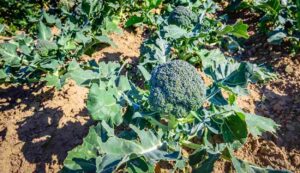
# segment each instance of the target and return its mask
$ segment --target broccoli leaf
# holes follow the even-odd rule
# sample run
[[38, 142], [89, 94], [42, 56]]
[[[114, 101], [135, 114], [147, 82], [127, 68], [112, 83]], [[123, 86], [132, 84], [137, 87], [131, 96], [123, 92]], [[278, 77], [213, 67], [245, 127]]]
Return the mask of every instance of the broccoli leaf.
[[61, 80], [60, 82], [59, 76], [52, 74], [47, 74], [47, 76], [43, 79], [47, 82], [46, 85], [49, 86], [54, 86], [58, 89], [61, 89], [62, 85]]
[[113, 124], [119, 125], [123, 120], [122, 115], [123, 115], [122, 111], [122, 107], [118, 102], [118, 93], [117, 88], [113, 87], [110, 87], [106, 89], [104, 88], [100, 88], [98, 84], [93, 84], [90, 89], [88, 96], [87, 107], [90, 113], [92, 118], [95, 120], [104, 120]]
[[246, 121], [249, 131], [253, 136], [258, 137], [256, 136], [261, 136], [263, 132], [266, 132], [275, 133], [279, 126], [271, 119], [264, 117], [252, 114], [243, 114], [246, 115]]
[[80, 66], [78, 62], [74, 61], [72, 61], [69, 65], [67, 71], [68, 71], [63, 77], [64, 81], [69, 78], [74, 80], [78, 85], [83, 86], [90, 86], [93, 79], [96, 79], [98, 74], [97, 73], [90, 70], [83, 70]]
[[142, 22], [143, 21], [143, 17], [139, 17], [139, 16], [134, 15], [132, 16], [128, 19], [127, 20], [125, 24], [125, 27], [129, 27]]
[[149, 39], [142, 44], [141, 49], [141, 54], [144, 59], [143, 58], [143, 63], [156, 63], [160, 64], [165, 63], [169, 60], [169, 55], [171, 51], [171, 47], [169, 43], [164, 39], [160, 36], [156, 37], [158, 38], [153, 38]]
[[[64, 163], [64, 170], [83, 171], [85, 172], [89, 170], [84, 169], [88, 167], [90, 171], [96, 169], [96, 172], [112, 172], [116, 170], [124, 163], [131, 161], [140, 157], [142, 157], [148, 162], [154, 164], [161, 160], [177, 160], [180, 153], [176, 151], [170, 153], [165, 150], [164, 144], [161, 140], [162, 134], [160, 131], [157, 135], [150, 130], [141, 130], [131, 124], [130, 128], [137, 134], [138, 139], [128, 140], [117, 136], [112, 132], [115, 131], [104, 122], [103, 122], [94, 127], [91, 127], [88, 136], [84, 140], [83, 144], [75, 148], [73, 151], [69, 152], [67, 157]], [[76, 161], [81, 159], [81, 162]], [[83, 165], [80, 163], [86, 163]], [[129, 165], [133, 166], [132, 164]]]
[[216, 152], [213, 152], [208, 150], [204, 148], [199, 150], [198, 150], [193, 153], [189, 158], [189, 163], [194, 166], [193, 167], [192, 173], [205, 172], [212, 172], [214, 167], [214, 163], [220, 158], [220, 153]]
[[245, 115], [243, 114], [233, 114], [225, 118], [224, 123], [222, 126], [222, 131], [223, 137], [225, 142], [229, 143], [233, 143], [234, 141], [238, 141], [242, 143], [242, 144], [245, 143], [248, 133], [247, 125], [245, 119]]
[[248, 32], [247, 34], [248, 25], [243, 23], [243, 21], [239, 20], [233, 25], [228, 25], [226, 26], [220, 31], [219, 32], [220, 35], [229, 34], [233, 35], [238, 38], [242, 38], [247, 39], [249, 38]]
[[163, 34], [164, 38], [169, 39], [178, 39], [183, 37], [187, 35], [188, 33], [188, 31], [175, 25], [166, 25], [168, 26], [164, 26], [163, 30], [164, 32]]
[[9, 43], [3, 43], [1, 44], [0, 45], [0, 54], [4, 60], [6, 64], [12, 66], [19, 65], [21, 58], [18, 56], [17, 51], [17, 46], [13, 44]]
[[0, 25], [0, 34], [5, 31], [5, 25], [1, 24]]
[[42, 40], [49, 40], [51, 37], [51, 33], [50, 28], [49, 28], [41, 21], [40, 20], [38, 27], [38, 38]]

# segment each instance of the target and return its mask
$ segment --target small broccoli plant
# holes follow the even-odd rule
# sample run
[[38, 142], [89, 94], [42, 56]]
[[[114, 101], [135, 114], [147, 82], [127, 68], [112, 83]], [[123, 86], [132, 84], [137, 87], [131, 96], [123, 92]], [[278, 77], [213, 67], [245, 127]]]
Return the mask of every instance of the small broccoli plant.
[[198, 22], [198, 16], [192, 11], [186, 7], [182, 6], [177, 6], [171, 13], [168, 20], [170, 24], [173, 24], [182, 27], [188, 27]]
[[55, 55], [55, 54], [58, 49], [58, 45], [53, 42], [46, 40], [38, 40], [36, 45], [36, 49], [38, 54], [43, 57], [52, 56], [50, 55]]
[[177, 117], [182, 117], [186, 115], [191, 111], [200, 108], [205, 99], [206, 93], [206, 88], [202, 79], [193, 66], [186, 62], [181, 60], [176, 60], [157, 66], [152, 72], [150, 82], [150, 88], [149, 103], [153, 110], [163, 114], [171, 115], [175, 115]]

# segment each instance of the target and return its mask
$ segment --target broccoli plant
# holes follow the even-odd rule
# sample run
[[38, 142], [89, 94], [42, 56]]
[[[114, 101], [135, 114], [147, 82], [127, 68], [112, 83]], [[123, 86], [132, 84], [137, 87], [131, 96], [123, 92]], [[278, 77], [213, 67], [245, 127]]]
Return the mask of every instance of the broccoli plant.
[[[17, 36], [12, 39], [0, 44], [0, 82], [19, 82], [44, 81], [51, 85], [61, 88], [67, 78], [73, 78], [78, 84], [89, 88], [87, 103], [87, 109], [95, 123], [90, 129], [88, 134], [81, 145], [70, 151], [64, 162], [63, 172], [155, 172], [162, 160], [168, 162], [172, 167], [172, 171], [186, 172], [212, 172], [216, 161], [222, 159], [231, 162], [237, 173], [252, 172], [271, 172], [275, 170], [261, 168], [237, 158], [233, 152], [245, 144], [249, 135], [256, 137], [261, 136], [264, 132], [275, 133], [278, 126], [273, 120], [244, 112], [238, 106], [236, 102], [238, 96], [247, 93], [247, 85], [251, 82], [263, 81], [273, 76], [264, 69], [249, 63], [236, 61], [232, 58], [226, 57], [217, 49], [202, 49], [206, 46], [219, 46], [224, 39], [233, 38], [248, 38], [247, 26], [238, 20], [234, 25], [225, 25], [220, 21], [206, 16], [216, 9], [215, 2], [208, 0], [203, 2], [190, 0], [175, 0], [170, 6], [184, 5], [175, 8], [173, 12], [165, 14], [159, 21], [159, 30], [152, 35], [142, 46], [140, 62], [137, 66], [141, 73], [135, 73], [133, 81], [128, 77], [132, 69], [127, 67], [127, 60], [122, 64], [111, 62], [107, 63], [91, 61], [87, 62], [77, 62], [82, 54], [92, 51], [94, 44], [103, 43], [113, 44], [106, 35], [111, 31], [115, 31], [119, 29], [110, 16], [119, 8], [117, 1], [80, 0], [58, 3], [62, 8], [61, 14], [53, 15], [44, 12], [38, 24], [38, 36], [24, 35]], [[160, 6], [161, 0], [142, 2], [146, 10], [141, 16], [151, 20], [153, 16], [146, 16], [154, 9]], [[213, 81], [210, 85], [205, 84], [195, 68], [187, 62], [173, 59], [183, 59], [198, 65], [203, 74]], [[142, 22], [138, 16], [133, 15], [127, 22], [127, 26]], [[6, 28], [0, 24], [0, 34]], [[59, 32], [53, 33], [56, 28]]]
[[187, 115], [191, 110], [196, 110], [201, 107], [201, 105], [205, 99], [206, 88], [203, 81], [193, 66], [186, 62], [181, 60], [176, 60], [157, 66], [152, 72], [150, 82], [150, 88], [149, 103], [153, 110], [157, 111], [163, 114], [170, 114], [175, 115], [179, 117]]
[[299, 51], [299, 45], [300, 19], [299, 17], [300, 5], [299, 1], [287, 0], [255, 0], [251, 1], [237, 0], [231, 0], [226, 8], [226, 12], [240, 12], [240, 10], [247, 9], [254, 14], [258, 14], [260, 18], [256, 25], [258, 29], [258, 32], [268, 37], [267, 42], [274, 45], [280, 45], [283, 43], [291, 43], [292, 46], [289, 47], [293, 54]]
[[114, 44], [107, 35], [112, 32], [120, 32], [120, 30], [117, 26], [117, 24], [110, 20], [111, 16], [107, 16], [112, 12], [107, 9], [111, 4], [104, 2], [95, 0], [93, 1], [79, 1], [69, 12], [67, 7], [63, 8], [62, 12], [54, 15], [46, 12], [42, 13], [40, 20], [37, 25], [37, 34], [24, 34], [16, 36], [11, 39], [0, 42], [0, 83], [4, 82], [6, 83], [11, 82], [18, 83], [44, 81], [59, 88], [64, 84], [66, 74], [72, 66], [71, 61], [79, 60], [83, 54], [91, 54], [94, 50], [93, 45], [103, 43], [113, 45]]
[[[62, 172], [116, 172], [154, 172], [156, 166], [162, 161], [169, 161], [173, 171], [191, 172], [190, 168], [195, 172], [212, 172], [216, 161], [220, 159], [224, 159], [231, 162], [238, 173], [262, 171], [273, 171], [275, 170], [261, 168], [239, 159], [234, 155], [234, 151], [241, 147], [246, 141], [249, 134], [256, 137], [265, 132], [275, 133], [278, 126], [274, 121], [260, 116], [246, 113], [239, 109], [235, 103], [235, 96], [230, 88], [241, 87], [245, 85], [238, 76], [245, 76], [247, 82], [249, 76], [244, 64], [235, 63], [232, 67], [227, 65], [227, 72], [222, 71], [223, 67], [218, 67], [221, 71], [212, 72], [217, 85], [223, 85], [230, 94], [227, 104], [221, 104], [208, 98], [213, 97], [215, 101], [224, 93], [218, 92], [214, 93], [210, 92], [211, 87], [206, 88], [200, 76], [194, 67], [184, 61], [175, 60], [155, 66], [151, 74], [150, 81], [144, 80], [144, 88], [136, 86], [133, 81], [129, 81], [123, 75], [123, 82], [116, 82], [130, 84], [120, 92], [104, 84], [96, 85], [98, 89], [92, 88], [89, 95], [88, 108], [99, 123], [91, 128], [88, 135], [84, 140], [83, 144], [70, 151], [64, 163], [64, 168]], [[117, 79], [118, 73], [103, 81], [117, 88], [124, 88], [124, 86], [115, 85], [112, 79]], [[216, 63], [210, 62], [205, 68], [214, 68]], [[231, 79], [231, 84], [219, 82]], [[207, 106], [202, 106], [204, 100], [208, 101]], [[116, 126], [107, 125], [112, 121]], [[183, 154], [190, 150], [189, 155]], [[205, 96], [208, 91], [209, 97]], [[221, 63], [229, 63], [225, 61]]]
[[[165, 59], [168, 55], [195, 63], [199, 63], [198, 51], [205, 47], [218, 47], [218, 46], [233, 52], [242, 50], [239, 40], [247, 39], [249, 36], [247, 32], [248, 26], [240, 20], [231, 25], [226, 25], [221, 19], [214, 15], [218, 7], [214, 2], [207, 0], [196, 8], [190, 6], [186, 7], [180, 6], [176, 7], [168, 14], [163, 15], [159, 27], [159, 31], [153, 33], [153, 34], [142, 46], [142, 58], [149, 55], [153, 57], [157, 60], [158, 56]], [[148, 57], [148, 59], [155, 60], [153, 59]], [[160, 55], [165, 54], [164, 57]], [[149, 49], [151, 49], [151, 54], [149, 50]]]

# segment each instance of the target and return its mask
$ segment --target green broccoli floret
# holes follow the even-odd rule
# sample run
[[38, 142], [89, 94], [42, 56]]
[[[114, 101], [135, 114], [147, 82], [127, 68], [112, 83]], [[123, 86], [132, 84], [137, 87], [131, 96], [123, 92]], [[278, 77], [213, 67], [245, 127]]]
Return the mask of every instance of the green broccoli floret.
[[192, 25], [193, 24], [197, 23], [198, 19], [198, 17], [194, 12], [187, 8], [183, 6], [177, 6], [171, 13], [168, 20], [169, 20], [169, 23], [172, 24], [183, 27], [188, 27]]
[[193, 66], [186, 62], [181, 60], [175, 60], [158, 66], [151, 72], [149, 102], [152, 109], [161, 113], [174, 115], [177, 117], [183, 117], [188, 114], [191, 110], [195, 110], [201, 107], [205, 99], [206, 93], [206, 88], [202, 79]]

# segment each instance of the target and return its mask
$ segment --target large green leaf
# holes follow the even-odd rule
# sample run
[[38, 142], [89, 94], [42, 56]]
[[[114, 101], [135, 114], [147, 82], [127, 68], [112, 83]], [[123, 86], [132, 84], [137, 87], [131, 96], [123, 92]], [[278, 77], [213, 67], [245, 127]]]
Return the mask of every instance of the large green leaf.
[[166, 27], [165, 25], [163, 29], [164, 33], [164, 38], [171, 39], [178, 39], [183, 37], [187, 35], [188, 33], [188, 31], [175, 25], [167, 25]]
[[249, 37], [247, 30], [248, 29], [248, 25], [243, 23], [241, 20], [239, 20], [233, 25], [228, 25], [226, 26], [220, 31], [219, 32], [220, 35], [229, 34], [233, 35], [238, 38], [241, 38], [248, 39]]
[[222, 126], [222, 130], [223, 138], [226, 143], [232, 143], [236, 141], [238, 141], [243, 144], [244, 142], [245, 144], [248, 133], [247, 125], [245, 119], [245, 115], [243, 114], [235, 114], [235, 113], [231, 115], [226, 117]]
[[122, 107], [119, 103], [117, 98], [119, 98], [117, 88], [115, 87], [108, 87], [107, 89], [103, 88], [100, 88], [98, 84], [93, 84], [90, 89], [88, 96], [87, 107], [90, 113], [92, 118], [95, 120], [103, 120], [118, 125], [123, 121], [122, 114], [123, 116]]
[[[146, 131], [144, 130], [140, 130], [134, 126], [129, 126], [138, 136], [140, 140], [128, 140], [120, 138], [113, 136], [108, 139], [101, 147], [102, 151], [106, 153], [106, 156], [116, 158], [116, 160], [122, 158], [122, 162], [125, 162], [129, 160], [130, 156], [134, 158], [138, 157], [143, 156], [148, 162], [153, 164], [161, 160], [176, 160], [178, 156], [178, 152], [173, 153], [171, 154], [167, 152], [162, 150], [163, 143], [161, 140], [161, 132], [157, 136], [150, 130]], [[102, 169], [96, 171], [102, 172], [104, 170]], [[105, 170], [107, 168], [101, 167]], [[111, 163], [109, 166], [112, 167]], [[116, 167], [118, 165], [115, 163]]]
[[96, 79], [98, 76], [98, 74], [90, 70], [84, 70], [81, 68], [79, 63], [74, 60], [69, 64], [67, 71], [67, 73], [63, 76], [64, 80], [64, 81], [69, 78], [70, 79], [74, 80], [78, 85], [85, 86], [90, 86], [92, 80]]
[[254, 5], [258, 7], [258, 8], [266, 13], [269, 13], [273, 15], [278, 15], [279, 12], [281, 8], [281, 4], [280, 0], [255, 0], [254, 3]]
[[128, 173], [151, 173], [155, 172], [155, 165], [151, 164], [152, 163], [147, 163], [147, 161], [145, 159], [141, 158], [136, 158], [131, 160], [126, 163], [127, 167], [126, 171], [128, 171]]
[[[163, 150], [162, 148], [164, 144], [161, 140], [161, 132], [157, 135], [150, 130], [141, 130], [134, 126], [129, 127], [137, 134], [138, 138], [133, 140], [131, 140], [120, 138], [114, 135], [114, 130], [110, 127], [104, 122], [100, 123], [96, 127], [92, 127], [88, 135], [84, 140], [84, 143], [76, 148], [69, 152], [64, 164], [65, 167], [64, 170], [74, 170], [86, 172], [85, 166], [90, 170], [97, 169], [96, 172], [112, 172], [120, 167], [122, 164], [135, 159], [139, 157], [143, 157], [146, 164], [154, 164], [161, 160], [176, 160], [178, 156], [178, 152], [173, 153], [169, 153]], [[139, 167], [132, 164], [130, 164], [131, 167]], [[79, 159], [82, 162], [78, 162]], [[80, 164], [84, 163], [84, 165]]]
[[214, 61], [214, 65], [209, 67], [205, 69], [204, 70], [205, 73], [213, 78], [213, 79], [217, 84], [217, 85], [226, 87], [236, 94], [240, 95], [244, 95], [247, 94], [247, 85], [249, 81], [250, 73], [248, 72], [248, 68], [247, 64], [234, 62], [233, 60], [228, 60], [227, 63], [219, 63], [218, 61]]
[[134, 15], [132, 16], [126, 21], [125, 26], [125, 27], [129, 27], [142, 22], [143, 21], [143, 17], [139, 17], [139, 16]]
[[37, 53], [41, 56], [47, 57], [48, 56], [55, 55], [58, 48], [57, 44], [54, 42], [46, 40], [39, 39], [38, 41], [37, 39], [36, 49]]
[[197, 166], [199, 167], [194, 168], [192, 172], [194, 173], [198, 173], [202, 172], [206, 173], [213, 172], [215, 162], [220, 158], [220, 154], [218, 153], [209, 153], [208, 156], [208, 158], [204, 159], [200, 165]]
[[43, 16], [48, 24], [55, 24], [56, 22], [56, 16], [52, 15], [48, 14], [50, 13], [43, 12]]
[[19, 65], [21, 59], [20, 58], [17, 53], [17, 46], [13, 44], [9, 43], [3, 43], [1, 44], [0, 45], [0, 50], [1, 60], [3, 57], [3, 61], [4, 60], [6, 64], [11, 65], [9, 66]]
[[[94, 170], [91, 172], [95, 172], [96, 168], [95, 160], [97, 156], [98, 148], [101, 144], [102, 137], [107, 138], [102, 129], [102, 128], [100, 124], [96, 125], [98, 126], [94, 126], [90, 127], [88, 135], [83, 139], [83, 143], [72, 150], [68, 152], [68, 156], [67, 157], [64, 161], [64, 167], [62, 171], [63, 172], [70, 172], [86, 170], [87, 167], [88, 169], [89, 170]], [[84, 162], [79, 162], [81, 161], [86, 161]]]
[[217, 86], [221, 87], [238, 95], [244, 95], [248, 93], [247, 86], [250, 81], [255, 82], [260, 82], [267, 81], [274, 78], [274, 75], [266, 70], [266, 69], [262, 67], [258, 67], [257, 65], [244, 62], [240, 63], [231, 58], [227, 58], [218, 50], [206, 51], [208, 50], [201, 50], [200, 53], [204, 72], [212, 78]]
[[38, 27], [38, 38], [42, 40], [48, 40], [50, 39], [52, 35], [51, 36], [51, 31], [49, 27], [48, 27], [41, 21], [40, 20]]
[[0, 69], [0, 80], [4, 79], [8, 76], [7, 75], [4, 69]]
[[158, 64], [165, 63], [169, 60], [169, 55], [171, 51], [171, 47], [169, 43], [165, 40], [159, 36], [158, 38], [153, 38], [146, 41], [142, 44], [141, 49], [141, 54], [144, 59], [143, 62], [146, 63], [150, 62], [155, 63], [160, 63]]
[[62, 85], [61, 80], [60, 82], [59, 76], [52, 74], [47, 74], [47, 76], [43, 79], [48, 82], [45, 84], [48, 86], [54, 86], [58, 89], [61, 89]]
[[101, 10], [103, 5], [103, 1], [101, 0], [82, 0], [81, 7], [82, 12], [86, 14], [89, 17], [93, 16], [95, 14], [99, 14], [100, 10]]
[[258, 137], [256, 136], [261, 136], [263, 132], [266, 132], [275, 133], [279, 126], [271, 119], [265, 117], [252, 114], [243, 114], [246, 115], [246, 121], [248, 128], [249, 131], [253, 136]]
[[103, 24], [101, 28], [102, 34], [103, 35], [108, 35], [112, 33], [121, 34], [123, 33], [123, 31], [120, 27], [119, 24], [120, 20], [119, 22], [119, 16], [106, 16], [103, 21]]
[[60, 67], [62, 64], [61, 64], [62, 62], [58, 60], [54, 59], [50, 59], [52, 60], [41, 62], [40, 65], [41, 67], [48, 70], [52, 72], [54, 72], [58, 71]]
[[202, 172], [212, 172], [214, 167], [214, 163], [219, 159], [220, 155], [220, 153], [210, 151], [203, 147], [195, 151], [194, 152], [194, 153], [189, 156], [189, 164], [193, 167], [193, 171], [191, 171], [195, 173]]

